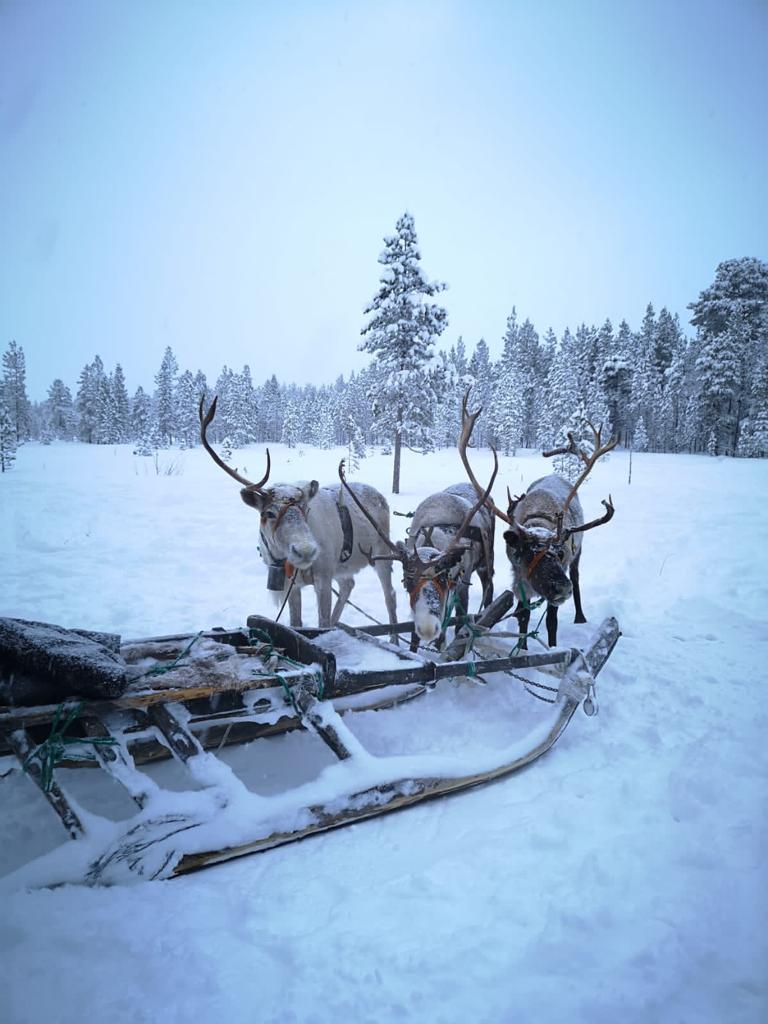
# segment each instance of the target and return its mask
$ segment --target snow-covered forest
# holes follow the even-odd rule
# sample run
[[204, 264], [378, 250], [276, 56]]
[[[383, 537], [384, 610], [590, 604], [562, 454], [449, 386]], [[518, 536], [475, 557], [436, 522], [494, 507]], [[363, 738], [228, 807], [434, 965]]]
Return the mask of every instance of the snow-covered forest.
[[107, 368], [98, 354], [84, 367], [73, 387], [56, 377], [43, 401], [30, 401], [26, 391], [24, 347], [13, 340], [4, 354], [0, 415], [0, 469], [10, 468], [18, 444], [28, 440], [77, 440], [91, 444], [135, 443], [138, 455], [171, 446], [191, 447], [199, 443], [199, 398], [219, 395], [218, 412], [209, 436], [224, 449], [265, 442], [329, 447], [346, 445], [353, 460], [364, 456], [369, 446], [395, 446], [396, 465], [400, 442], [421, 451], [456, 444], [460, 398], [471, 384], [474, 402], [486, 409], [475, 436], [478, 445], [492, 445], [504, 453], [561, 443], [569, 430], [582, 437], [588, 420], [602, 424], [634, 451], [768, 457], [768, 264], [754, 258], [729, 259], [718, 266], [715, 278], [688, 307], [694, 334], [688, 338], [677, 314], [649, 303], [641, 324], [580, 325], [557, 338], [551, 328], [542, 333], [513, 307], [505, 325], [500, 357], [493, 360], [484, 338], [468, 345], [462, 337], [437, 352], [434, 344], [447, 326], [446, 310], [426, 299], [446, 287], [423, 276], [413, 218], [405, 213], [378, 260], [384, 265], [378, 293], [364, 312], [371, 315], [361, 348], [373, 354], [369, 367], [325, 385], [280, 381], [274, 376], [256, 382], [249, 364], [238, 370], [224, 365], [215, 381], [199, 370], [180, 367], [172, 348], [167, 346], [151, 386], [140, 386], [129, 396], [121, 364]]

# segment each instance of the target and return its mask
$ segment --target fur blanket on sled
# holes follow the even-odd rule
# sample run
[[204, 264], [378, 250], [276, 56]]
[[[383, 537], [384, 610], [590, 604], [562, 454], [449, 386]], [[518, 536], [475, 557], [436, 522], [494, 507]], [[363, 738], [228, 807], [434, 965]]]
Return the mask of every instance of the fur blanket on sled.
[[120, 654], [120, 635], [65, 628], [57, 625], [20, 619], [0, 617], [0, 702], [11, 706], [57, 703], [71, 696], [94, 698], [109, 698], [119, 696], [127, 685], [126, 665]]

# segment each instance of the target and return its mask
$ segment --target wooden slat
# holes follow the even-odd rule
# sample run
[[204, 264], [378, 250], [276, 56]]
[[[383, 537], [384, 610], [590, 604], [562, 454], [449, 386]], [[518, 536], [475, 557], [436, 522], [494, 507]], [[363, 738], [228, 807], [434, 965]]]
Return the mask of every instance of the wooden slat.
[[[91, 748], [99, 766], [124, 787], [140, 808], [144, 807], [150, 796], [157, 788], [155, 784], [149, 777], [138, 771], [130, 754], [116, 741], [111, 744], [93, 744]], [[89, 737], [100, 739], [114, 739], [106, 725], [98, 718], [92, 716], [81, 719], [84, 730]]]
[[323, 703], [313, 694], [308, 687], [299, 687], [293, 695], [295, 706], [301, 714], [302, 718], [326, 744], [340, 760], [348, 759], [353, 756], [349, 746], [341, 737], [339, 729], [333, 724], [327, 721], [327, 712], [331, 705], [323, 707]]
[[148, 713], [151, 721], [163, 736], [174, 756], [184, 764], [192, 757], [204, 753], [203, 747], [195, 736], [187, 729], [173, 709], [164, 704], [154, 704], [149, 708]]
[[47, 792], [43, 787], [42, 770], [39, 760], [26, 761], [37, 746], [24, 729], [18, 729], [5, 734], [8, 744], [26, 773], [36, 784], [62, 822], [71, 839], [78, 839], [85, 835], [86, 829], [54, 776]]

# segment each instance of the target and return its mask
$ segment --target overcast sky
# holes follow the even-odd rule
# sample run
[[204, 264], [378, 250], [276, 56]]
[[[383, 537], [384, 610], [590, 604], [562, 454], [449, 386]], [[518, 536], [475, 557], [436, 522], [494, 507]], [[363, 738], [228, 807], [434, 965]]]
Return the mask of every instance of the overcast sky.
[[406, 208], [415, 216], [426, 274], [449, 283], [447, 346], [462, 334], [469, 348], [484, 336], [495, 355], [512, 305], [541, 331], [624, 318], [637, 327], [648, 301], [678, 313], [687, 328], [686, 304], [711, 282], [718, 261], [741, 256], [768, 257], [767, 142], [768, 5], [762, 0], [423, 2], [170, 2], [166, 0], [0, 0], [0, 350], [13, 338], [26, 350], [29, 394], [41, 399], [54, 376], [74, 387], [81, 366], [99, 352], [109, 370], [122, 361], [130, 390], [151, 384], [166, 345], [172, 345], [181, 366], [216, 376], [221, 366], [249, 363], [257, 382], [274, 373], [283, 380], [323, 382], [364, 365], [368, 357], [356, 351], [365, 306], [377, 289], [382, 240]]

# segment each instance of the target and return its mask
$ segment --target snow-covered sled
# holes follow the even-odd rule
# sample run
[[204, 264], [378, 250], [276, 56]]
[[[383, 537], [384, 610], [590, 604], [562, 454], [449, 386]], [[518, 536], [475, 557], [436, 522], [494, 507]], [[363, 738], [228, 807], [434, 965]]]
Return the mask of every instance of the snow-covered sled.
[[[460, 636], [441, 654], [416, 655], [379, 638], [386, 629], [295, 630], [254, 615], [243, 630], [213, 630], [193, 636], [168, 636], [122, 644], [120, 653], [128, 667], [129, 684], [119, 696], [77, 698], [40, 706], [0, 707], [0, 753], [14, 757], [45, 796], [75, 843], [62, 857], [57, 850], [26, 873], [30, 885], [81, 880], [95, 884], [175, 876], [503, 777], [537, 759], [556, 742], [582, 701], [588, 714], [594, 712], [594, 680], [620, 637], [616, 619], [605, 619], [583, 650], [572, 648], [531, 652], [480, 642], [470, 644]], [[445, 680], [462, 676], [480, 680], [495, 673], [517, 674], [521, 670], [547, 671], [551, 706], [529, 733], [505, 748], [468, 758], [440, 754], [373, 756], [348, 726], [348, 712], [388, 707], [420, 696], [424, 715], [429, 713], [430, 693]], [[311, 730], [337, 758], [311, 781], [273, 796], [254, 794], [220, 756], [222, 748], [298, 729]], [[126, 789], [137, 808], [128, 821], [111, 822], [83, 810], [57, 777], [58, 767], [99, 767]], [[141, 766], [170, 756], [185, 769], [192, 789], [172, 792], [158, 785]], [[507, 591], [474, 623], [473, 641], [508, 612], [513, 598]]]

